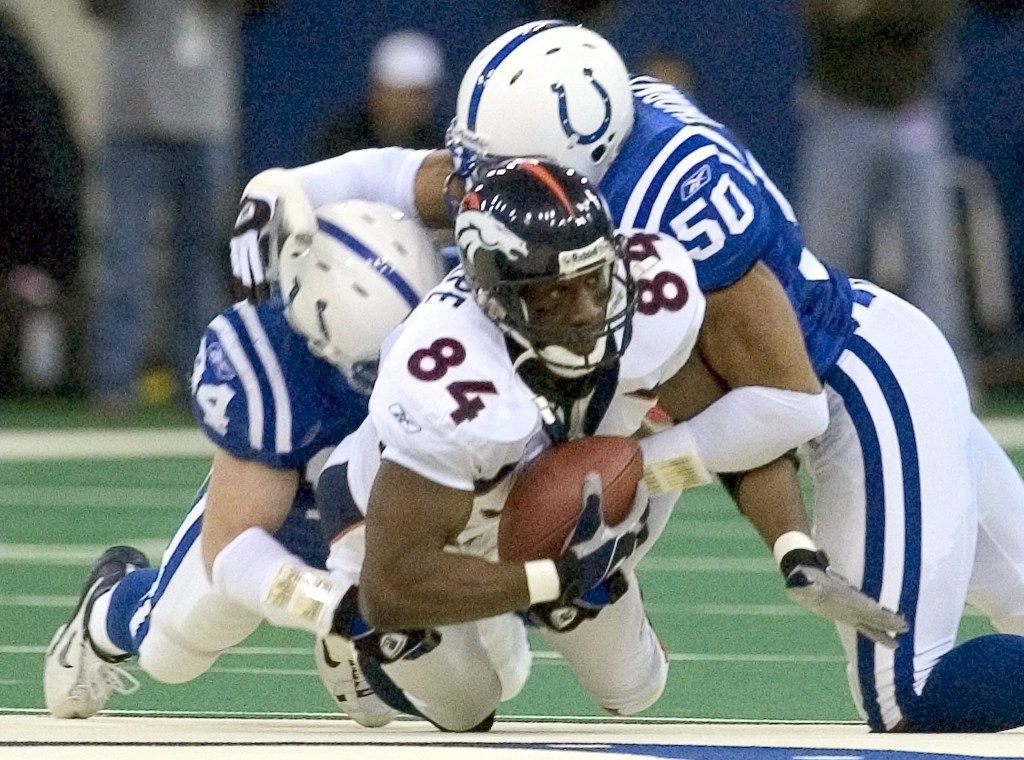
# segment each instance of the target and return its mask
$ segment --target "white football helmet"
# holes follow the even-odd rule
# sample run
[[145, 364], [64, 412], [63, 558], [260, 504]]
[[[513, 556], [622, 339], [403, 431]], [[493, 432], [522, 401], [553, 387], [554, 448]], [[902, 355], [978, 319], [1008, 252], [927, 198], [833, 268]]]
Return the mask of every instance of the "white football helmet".
[[396, 209], [378, 202], [350, 201], [322, 206], [316, 210], [318, 231], [312, 235], [295, 233], [286, 240], [280, 256], [280, 284], [288, 323], [307, 339], [311, 351], [338, 367], [355, 390], [369, 394], [376, 377], [378, 355], [384, 339], [445, 275], [441, 256], [423, 229]]
[[489, 44], [470, 65], [460, 85], [456, 114], [449, 128], [446, 143], [455, 158], [456, 173], [464, 179], [479, 179], [478, 165], [485, 169], [505, 158], [529, 156], [541, 157], [574, 169], [596, 183], [601, 180], [632, 130], [635, 116], [628, 71], [619, 54], [603, 37], [588, 29], [558, 21], [535, 21], [510, 30]]

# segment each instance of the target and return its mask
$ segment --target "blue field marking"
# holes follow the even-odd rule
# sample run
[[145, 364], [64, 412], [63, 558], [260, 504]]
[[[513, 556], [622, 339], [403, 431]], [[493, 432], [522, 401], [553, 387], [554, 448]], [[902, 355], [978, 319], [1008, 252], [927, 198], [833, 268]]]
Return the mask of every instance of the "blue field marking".
[[731, 747], [698, 745], [600, 743], [559, 743], [478, 745], [494, 747], [554, 751], [559, 750], [674, 759], [679, 760], [983, 760], [982, 756], [939, 754], [927, 752], [913, 752], [894, 750], [824, 749], [751, 746], [741, 747]]

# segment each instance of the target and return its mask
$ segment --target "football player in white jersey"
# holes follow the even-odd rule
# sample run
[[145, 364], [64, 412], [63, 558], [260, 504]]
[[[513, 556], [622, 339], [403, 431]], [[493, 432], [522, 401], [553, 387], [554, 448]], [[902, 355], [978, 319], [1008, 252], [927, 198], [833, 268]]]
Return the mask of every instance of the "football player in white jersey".
[[[463, 200], [455, 229], [462, 266], [451, 273], [389, 338], [366, 424], [329, 459], [316, 499], [328, 521], [333, 510], [366, 512], [365, 526], [342, 533], [331, 562], [349, 548], [350, 582], [360, 584], [348, 594], [366, 612], [347, 625], [367, 677], [387, 703], [450, 730], [486, 730], [500, 701], [513, 695], [525, 680], [529, 663], [522, 620], [513, 612], [529, 612], [548, 642], [566, 661], [601, 707], [616, 714], [635, 714], [654, 704], [668, 677], [666, 657], [645, 613], [633, 567], [663, 527], [679, 491], [651, 495], [642, 483], [628, 517], [613, 527], [602, 525], [599, 482], [581, 500], [582, 514], [573, 544], [559, 559], [521, 562], [500, 561], [496, 532], [504, 502], [520, 468], [552, 444], [592, 434], [630, 435], [637, 431], [660, 386], [671, 381], [690, 357], [705, 309], [690, 260], [675, 241], [648, 235], [630, 242], [614, 233], [604, 201], [579, 173], [536, 160], [514, 160], [490, 170]], [[431, 641], [429, 653], [368, 649], [359, 641], [367, 625]], [[343, 582], [341, 568], [331, 565], [333, 580]]]
[[[688, 450], [725, 478], [737, 503], [774, 551], [793, 597], [837, 622], [855, 704], [874, 731], [994, 731], [1024, 724], [1024, 692], [1004, 685], [1001, 672], [1024, 669], [1024, 484], [1007, 456], [972, 413], [962, 373], [942, 335], [918, 310], [869, 283], [851, 280], [807, 251], [791, 207], [746, 148], [724, 127], [701, 112], [681, 91], [648, 77], [629, 78], [621, 59], [607, 41], [585, 28], [544, 20], [513, 29], [486, 46], [464, 75], [446, 150], [427, 153], [394, 148], [355, 152], [292, 171], [288, 176], [316, 201], [362, 194], [378, 178], [371, 191], [435, 227], [447, 224], [444, 186], [455, 194], [502, 156], [529, 155], [554, 159], [597, 181], [619, 226], [662, 232], [678, 239], [694, 260], [700, 285], [707, 295], [707, 317], [697, 349], [727, 392], [644, 452], [655, 459]], [[874, 631], [848, 612], [841, 583], [823, 591], [820, 584], [839, 573], [886, 607], [898, 610], [910, 627], [895, 643], [898, 630]], [[813, 539], [801, 525], [799, 497], [778, 456], [802, 446], [815, 482]], [[983, 610], [1001, 633], [955, 644], [959, 622], [967, 600]], [[253, 248], [234, 247], [235, 272], [259, 281], [263, 267]], [[802, 570], [785, 557], [802, 557]], [[273, 191], [286, 199], [287, 186]]]
[[[365, 528], [350, 527], [337, 539], [329, 567], [340, 588], [359, 582], [362, 591], [345, 588], [348, 615], [335, 615], [335, 631], [352, 639], [367, 677], [381, 696], [396, 709], [424, 716], [447, 730], [480, 730], [489, 726], [498, 703], [520, 687], [528, 669], [517, 660], [522, 627], [510, 611], [526, 611], [600, 705], [615, 714], [634, 714], [653, 704], [664, 688], [667, 663], [644, 611], [633, 568], [661, 532], [683, 485], [709, 481], [692, 455], [652, 462], [647, 474], [655, 495], [641, 484], [629, 517], [612, 528], [599, 524], [599, 485], [586, 498], [571, 548], [554, 560], [502, 563], [496, 549], [497, 521], [519, 468], [552, 444], [592, 434], [634, 435], [658, 398], [673, 417], [684, 416], [680, 390], [695, 383], [718, 389], [692, 351], [699, 340], [705, 305], [690, 258], [675, 240], [659, 234], [614, 235], [604, 201], [580, 172], [533, 159], [516, 159], [490, 169], [463, 199], [455, 228], [462, 266], [449, 275], [388, 340], [366, 423], [329, 459], [316, 494], [325, 520], [352, 527], [365, 510]], [[848, 588], [851, 608], [898, 626], [898, 617]], [[389, 650], [361, 645], [369, 625], [406, 636]]]
[[[213, 320], [202, 339], [192, 378], [193, 405], [197, 421], [216, 446], [211, 472], [156, 569], [141, 552], [124, 546], [110, 548], [94, 565], [72, 617], [54, 636], [46, 658], [44, 682], [47, 709], [57, 717], [89, 717], [104, 708], [112, 691], [132, 691], [138, 682], [116, 664], [133, 656], [151, 677], [168, 684], [190, 681], [209, 669], [220, 654], [252, 633], [264, 618], [278, 622], [261, 602], [261, 570], [280, 564], [323, 569], [327, 552], [313, 498], [315, 477], [331, 449], [364, 420], [381, 340], [443, 276], [442, 261], [423, 229], [384, 204], [355, 201], [307, 211], [316, 229], [310, 236], [293, 236], [285, 245], [281, 269], [282, 294], [258, 305], [240, 302]], [[364, 725], [383, 725], [394, 712], [374, 697], [348, 655], [347, 644], [333, 654], [323, 639], [316, 647], [317, 670], [343, 712]]]

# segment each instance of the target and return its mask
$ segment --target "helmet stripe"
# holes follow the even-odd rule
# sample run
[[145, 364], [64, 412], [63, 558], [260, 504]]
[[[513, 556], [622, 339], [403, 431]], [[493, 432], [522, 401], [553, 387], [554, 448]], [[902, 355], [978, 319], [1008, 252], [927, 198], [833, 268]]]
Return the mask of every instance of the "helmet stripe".
[[508, 42], [491, 60], [484, 68], [477, 80], [470, 101], [467, 117], [467, 128], [475, 131], [478, 111], [484, 88], [491, 76], [499, 65], [516, 49], [526, 41], [541, 32], [549, 29], [569, 25], [563, 21], [544, 21], [534, 25]]
[[319, 217], [318, 224], [320, 230], [334, 238], [372, 266], [376, 271], [388, 281], [405, 300], [411, 308], [419, 304], [420, 298], [410, 284], [386, 261], [379, 256], [368, 246], [341, 228]]
[[570, 216], [577, 216], [577, 211], [564, 188], [557, 179], [545, 166], [527, 161], [518, 162], [518, 165], [528, 173], [538, 179], [555, 198], [563, 205]]

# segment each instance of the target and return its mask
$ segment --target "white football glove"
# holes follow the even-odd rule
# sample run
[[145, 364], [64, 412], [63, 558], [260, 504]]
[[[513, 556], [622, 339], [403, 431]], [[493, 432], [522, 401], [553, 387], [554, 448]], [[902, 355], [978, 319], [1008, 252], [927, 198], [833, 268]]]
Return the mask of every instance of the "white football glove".
[[267, 291], [266, 285], [277, 279], [280, 246], [289, 235], [294, 233], [315, 234], [317, 227], [315, 212], [302, 185], [289, 170], [273, 168], [256, 175], [244, 189], [230, 243], [232, 272], [250, 292], [256, 300]]

